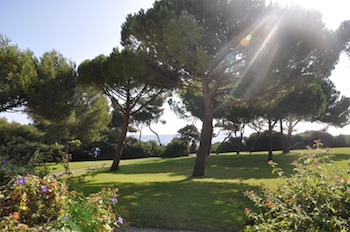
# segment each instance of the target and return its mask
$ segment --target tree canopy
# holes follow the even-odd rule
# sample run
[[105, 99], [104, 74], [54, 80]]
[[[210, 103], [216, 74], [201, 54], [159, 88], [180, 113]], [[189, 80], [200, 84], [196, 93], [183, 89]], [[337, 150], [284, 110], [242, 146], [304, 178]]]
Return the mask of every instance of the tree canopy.
[[74, 107], [72, 98], [75, 94], [76, 84], [76, 72], [74, 68], [74, 64], [70, 63], [63, 55], [54, 50], [53, 51], [44, 53], [43, 56], [36, 60], [36, 68], [38, 75], [38, 80], [31, 85], [30, 92], [28, 93], [27, 100], [28, 100], [25, 111], [31, 115], [35, 115], [36, 118], [40, 117], [43, 120], [48, 120], [56, 122], [63, 121], [68, 118]]
[[34, 60], [34, 54], [29, 50], [20, 50], [17, 45], [11, 45], [10, 40], [6, 37], [0, 33], [0, 103], [0, 112], [8, 111], [23, 106], [26, 102], [27, 98], [27, 94], [30, 89], [31, 84], [36, 81], [37, 75]]
[[200, 97], [201, 104], [196, 106], [202, 108], [201, 118], [203, 123], [199, 150], [193, 172], [193, 176], [203, 176], [205, 172], [205, 160], [209, 153], [213, 128], [213, 119], [225, 106], [250, 101], [258, 101], [262, 104], [274, 104], [297, 85], [301, 85], [307, 81], [309, 74], [322, 78], [329, 76], [339, 55], [339, 48], [335, 48], [332, 33], [325, 28], [320, 13], [315, 11], [307, 11], [297, 7], [293, 7], [285, 9], [275, 5], [266, 5], [264, 1], [253, 1], [239, 0], [235, 1], [209, 0], [165, 0], [155, 2], [153, 7], [146, 12], [142, 10], [136, 14], [128, 16], [122, 30], [122, 41], [123, 45], [143, 50], [159, 64], [166, 65], [177, 71], [182, 81], [182, 90], [186, 92], [197, 92], [196, 96]]
[[101, 55], [92, 60], [85, 60], [79, 67], [79, 72], [80, 80], [84, 83], [92, 84], [105, 94], [109, 98], [115, 109], [118, 109], [121, 113], [123, 118], [113, 163], [111, 167], [112, 170], [118, 170], [124, 144], [129, 125], [134, 116], [146, 113], [147, 115], [158, 114], [162, 112], [158, 107], [164, 100], [166, 90], [176, 84], [176, 77], [171, 70], [163, 70], [161, 66], [157, 66], [152, 63], [148, 62], [148, 57], [143, 53], [132, 49], [126, 48], [120, 52], [116, 48], [108, 57]]

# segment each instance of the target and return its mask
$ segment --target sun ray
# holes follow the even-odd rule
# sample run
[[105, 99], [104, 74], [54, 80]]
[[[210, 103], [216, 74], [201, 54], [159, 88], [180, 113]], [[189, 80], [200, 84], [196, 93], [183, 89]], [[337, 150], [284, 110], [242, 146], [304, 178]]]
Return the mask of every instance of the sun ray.
[[[259, 32], [263, 28], [267, 28], [267, 33], [266, 37], [262, 40], [261, 44], [253, 56], [250, 60], [248, 64], [246, 64], [244, 70], [240, 73], [238, 78], [232, 89], [232, 93], [235, 94], [237, 90], [241, 85], [251, 67], [261, 58], [262, 54], [269, 54], [264, 60], [264, 66], [262, 66], [259, 73], [258, 78], [256, 78], [250, 83], [249, 88], [245, 92], [243, 97], [247, 99], [250, 97], [251, 91], [248, 91], [253, 89], [264, 81], [271, 65], [274, 57], [279, 48], [279, 42], [273, 39], [282, 23], [284, 18], [277, 14], [270, 14], [266, 16], [249, 30], [250, 32], [243, 35], [240, 43], [232, 50], [237, 51], [243, 48], [246, 49], [250, 49], [249, 46], [253, 46], [253, 42], [259, 42], [257, 38], [254, 38], [254, 35]], [[268, 51], [265, 49], [269, 49]]]

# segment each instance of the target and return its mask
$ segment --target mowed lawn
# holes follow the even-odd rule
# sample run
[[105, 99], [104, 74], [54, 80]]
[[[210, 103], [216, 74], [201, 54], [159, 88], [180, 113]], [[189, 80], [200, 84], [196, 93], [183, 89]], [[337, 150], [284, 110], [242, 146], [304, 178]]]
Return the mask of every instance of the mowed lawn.
[[[95, 171], [96, 176], [87, 178], [87, 185], [83, 188], [86, 194], [98, 191], [103, 187], [113, 184], [120, 189], [118, 196], [119, 205], [125, 207], [129, 212], [128, 219], [133, 227], [145, 227], [190, 230], [197, 231], [239, 231], [244, 227], [246, 220], [244, 213], [245, 208], [253, 208], [252, 203], [242, 194], [246, 190], [256, 190], [261, 183], [275, 189], [278, 183], [283, 183], [282, 179], [271, 173], [271, 168], [267, 161], [267, 152], [250, 154], [244, 153], [239, 155], [231, 154], [210, 155], [207, 159], [206, 174], [204, 178], [195, 178], [191, 177], [193, 167], [195, 159], [193, 156], [167, 159], [155, 158], [128, 160], [121, 160], [120, 172], [113, 172], [106, 168]], [[274, 159], [288, 175], [292, 173], [293, 166], [289, 165], [292, 161], [298, 159], [298, 153], [305, 151], [294, 151], [287, 155], [275, 152]], [[335, 166], [343, 168], [346, 172], [350, 153], [350, 148], [337, 148], [331, 150]], [[71, 169], [108, 164], [112, 161], [97, 161], [95, 162], [87, 162], [71, 163]]]

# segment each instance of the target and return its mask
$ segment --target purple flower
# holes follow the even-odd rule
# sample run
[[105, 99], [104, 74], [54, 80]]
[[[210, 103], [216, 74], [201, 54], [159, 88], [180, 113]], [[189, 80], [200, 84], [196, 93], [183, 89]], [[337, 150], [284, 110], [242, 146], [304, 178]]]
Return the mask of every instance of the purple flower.
[[48, 190], [47, 186], [43, 185], [45, 186], [42, 186], [42, 190], [43, 192], [47, 192]]
[[122, 217], [118, 217], [118, 221], [117, 222], [121, 224], [123, 224], [123, 218]]
[[112, 199], [111, 197], [111, 200], [113, 203], [114, 204], [118, 203], [117, 202], [117, 197], [115, 195]]
[[8, 160], [3, 160], [3, 163], [8, 163]]
[[23, 185], [27, 182], [26, 181], [24, 177], [22, 177], [16, 180], [18, 181], [15, 181], [19, 184]]

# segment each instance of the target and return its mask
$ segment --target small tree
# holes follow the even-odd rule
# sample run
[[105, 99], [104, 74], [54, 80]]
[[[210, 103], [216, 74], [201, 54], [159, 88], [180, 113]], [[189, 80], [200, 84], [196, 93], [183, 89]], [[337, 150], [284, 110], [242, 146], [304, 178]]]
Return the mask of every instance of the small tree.
[[177, 131], [180, 135], [180, 139], [187, 141], [188, 144], [190, 144], [190, 152], [192, 153], [196, 151], [196, 147], [198, 140], [199, 142], [200, 134], [196, 126], [194, 125], [186, 125], [186, 126], [182, 128]]
[[109, 98], [115, 108], [119, 110], [122, 116], [122, 123], [117, 141], [116, 149], [111, 170], [118, 170], [123, 148], [130, 123], [133, 119], [133, 116], [140, 112], [150, 105], [155, 101], [164, 100], [164, 94], [169, 85], [169, 81], [174, 75], [172, 70], [165, 70], [158, 66], [152, 65], [145, 54], [141, 52], [127, 48], [120, 52], [116, 48], [108, 57], [101, 55], [92, 60], [84, 61], [79, 67], [79, 74], [82, 82], [93, 85]]

